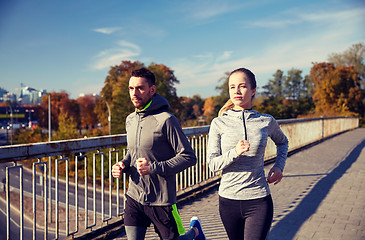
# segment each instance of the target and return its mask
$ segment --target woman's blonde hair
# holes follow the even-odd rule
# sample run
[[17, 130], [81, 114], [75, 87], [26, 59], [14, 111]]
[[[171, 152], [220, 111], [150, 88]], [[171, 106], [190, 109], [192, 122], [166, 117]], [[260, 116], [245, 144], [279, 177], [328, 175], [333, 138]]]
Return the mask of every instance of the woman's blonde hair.
[[232, 102], [230, 98], [223, 106], [219, 111], [218, 116], [222, 116], [223, 113], [229, 109], [232, 109], [234, 106], [233, 102]]
[[[245, 74], [248, 79], [250, 83], [251, 89], [255, 89], [256, 87], [256, 82], [255, 75], [249, 70], [245, 68], [239, 68], [233, 71], [229, 74], [228, 79], [229, 79], [231, 75], [237, 72], [240, 72], [245, 73]], [[229, 109], [231, 109], [235, 106], [234, 105], [230, 98], [223, 106], [220, 110], [218, 114], [218, 116], [220, 116], [226, 111]], [[251, 97], [254, 98], [254, 96]]]

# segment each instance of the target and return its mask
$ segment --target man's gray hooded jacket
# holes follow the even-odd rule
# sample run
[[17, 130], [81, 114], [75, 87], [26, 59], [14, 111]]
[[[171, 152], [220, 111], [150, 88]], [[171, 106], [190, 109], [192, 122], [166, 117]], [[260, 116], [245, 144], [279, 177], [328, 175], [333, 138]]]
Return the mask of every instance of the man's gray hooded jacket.
[[[150, 105], [147, 109], [140, 111], [136, 111], [127, 116], [126, 120], [126, 124], [128, 151], [123, 160], [125, 167], [124, 172], [129, 172], [130, 176], [129, 185], [127, 195], [143, 205], [160, 206], [166, 206], [176, 203], [176, 173], [196, 164], [196, 156], [176, 117], [168, 112], [169, 105], [166, 99], [159, 95], [155, 94]], [[139, 158], [147, 158], [150, 162], [149, 175], [141, 176], [136, 169], [136, 160]]]

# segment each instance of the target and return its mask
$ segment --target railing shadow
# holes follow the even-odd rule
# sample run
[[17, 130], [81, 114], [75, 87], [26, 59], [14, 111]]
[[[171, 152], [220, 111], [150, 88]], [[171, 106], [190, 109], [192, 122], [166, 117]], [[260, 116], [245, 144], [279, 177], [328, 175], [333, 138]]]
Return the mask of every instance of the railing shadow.
[[312, 214], [316, 212], [317, 209], [321, 203], [325, 198], [336, 181], [342, 177], [345, 172], [349, 169], [359, 156], [362, 150], [365, 146], [365, 139], [361, 143], [354, 148], [344, 161], [343, 161], [330, 173], [319, 181], [308, 194], [303, 199], [294, 210], [281, 219], [271, 230], [268, 239], [294, 239], [295, 235], [307, 219], [311, 217]]

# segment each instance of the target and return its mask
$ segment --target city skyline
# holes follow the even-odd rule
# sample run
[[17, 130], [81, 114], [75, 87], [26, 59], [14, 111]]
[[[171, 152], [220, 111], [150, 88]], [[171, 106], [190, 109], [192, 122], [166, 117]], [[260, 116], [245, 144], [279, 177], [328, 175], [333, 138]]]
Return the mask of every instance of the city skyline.
[[23, 83], [36, 89], [45, 89], [49, 92], [65, 90], [74, 100], [82, 94], [100, 93], [111, 66], [119, 65], [122, 60], [139, 61], [147, 66], [152, 62], [165, 65], [173, 71], [180, 84], [175, 85], [178, 96], [191, 96], [198, 94], [204, 98], [220, 94], [214, 89], [220, 84], [219, 80], [235, 68], [246, 67], [253, 71], [256, 75], [259, 88], [266, 84], [278, 68], [285, 73], [292, 68], [303, 70], [302, 76], [309, 74], [313, 62], [324, 62], [331, 53], [341, 53], [357, 43], [365, 41], [365, 4], [360, 1], [352, 0], [297, 1], [273, 0], [250, 2], [231, 0], [227, 1], [209, 0], [136, 2], [115, 0], [106, 2], [92, 1], [29, 1], [20, 0], [11, 2], [0, 2], [0, 86], [11, 93]]

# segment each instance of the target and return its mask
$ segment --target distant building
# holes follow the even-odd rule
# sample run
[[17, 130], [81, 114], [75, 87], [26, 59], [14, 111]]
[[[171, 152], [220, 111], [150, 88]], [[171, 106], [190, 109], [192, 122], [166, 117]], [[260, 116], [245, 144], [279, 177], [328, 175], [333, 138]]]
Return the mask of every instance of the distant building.
[[17, 101], [16, 95], [13, 93], [7, 93], [3, 95], [3, 101], [6, 102], [6, 101], [15, 102]]
[[17, 102], [21, 104], [35, 105], [39, 105], [41, 102], [42, 97], [47, 94], [47, 91], [43, 89], [39, 90], [26, 86], [23, 84], [21, 84], [21, 87], [17, 89], [18, 94], [10, 93], [4, 89], [0, 88], [0, 102], [4, 102], [8, 101], [13, 102]]
[[34, 90], [29, 92], [30, 100], [30, 104], [37, 105], [41, 103], [41, 100], [43, 96], [47, 94], [47, 91], [42, 89], [39, 91], [34, 91]]

